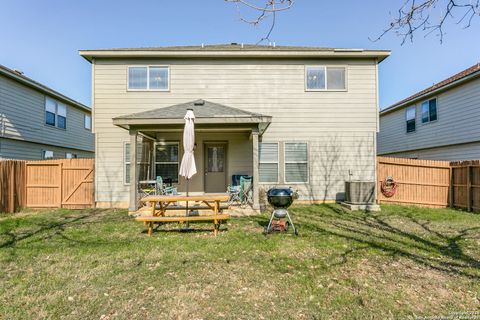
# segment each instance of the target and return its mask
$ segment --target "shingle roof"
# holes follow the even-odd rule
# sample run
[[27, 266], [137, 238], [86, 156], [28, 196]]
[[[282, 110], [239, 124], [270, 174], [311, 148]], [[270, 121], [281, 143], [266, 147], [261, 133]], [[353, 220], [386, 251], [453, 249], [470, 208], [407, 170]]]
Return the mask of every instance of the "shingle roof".
[[158, 50], [167, 51], [197, 51], [201, 50], [206, 51], [213, 51], [219, 50], [226, 51], [224, 50], [231, 51], [247, 50], [262, 51], [268, 50], [273, 51], [289, 50], [304, 51], [317, 51], [321, 50], [330, 51], [336, 48], [320, 47], [292, 46], [255, 45], [251, 44], [229, 43], [231, 44], [196, 45], [192, 46], [170, 46], [148, 47], [126, 48], [117, 48], [95, 49], [98, 50], [104, 50], [111, 51], [109, 50], [122, 51], [135, 51], [139, 50], [146, 51], [154, 51]]
[[382, 114], [391, 111], [396, 108], [406, 104], [411, 101], [415, 100], [415, 99], [428, 94], [432, 92], [440, 89], [461, 80], [478, 72], [479, 77], [480, 75], [480, 62], [446, 79], [437, 83], [406, 98], [384, 109], [380, 113]]
[[208, 101], [199, 99], [194, 101], [146, 111], [145, 112], [135, 113], [114, 118], [114, 120], [127, 119], [183, 119], [186, 113], [187, 109], [192, 109], [195, 115], [196, 119], [209, 118], [247, 118], [268, 117], [261, 114], [246, 111], [239, 109]]
[[0, 65], [0, 73], [10, 78], [27, 86], [32, 87], [54, 98], [61, 100], [70, 104], [71, 105], [89, 112], [91, 112], [91, 108], [62, 94], [26, 76], [21, 73], [2, 65]]

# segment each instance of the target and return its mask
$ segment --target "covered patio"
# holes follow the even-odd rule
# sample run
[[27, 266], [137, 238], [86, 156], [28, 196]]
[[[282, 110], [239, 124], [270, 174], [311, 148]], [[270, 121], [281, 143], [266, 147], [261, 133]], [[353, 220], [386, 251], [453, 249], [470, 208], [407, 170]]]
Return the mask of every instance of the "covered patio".
[[194, 110], [195, 118], [195, 158], [198, 173], [189, 182], [189, 194], [193, 195], [225, 193], [232, 179], [232, 175], [253, 175], [253, 209], [259, 209], [259, 164], [258, 160], [259, 144], [261, 137], [271, 122], [271, 116], [250, 112], [204, 100], [194, 101], [113, 118], [114, 124], [129, 131], [130, 139], [125, 163], [135, 164], [127, 167], [130, 184], [129, 211], [136, 211], [138, 207], [139, 181], [154, 180], [159, 176], [165, 181], [170, 182], [176, 187], [179, 193], [184, 193], [186, 189], [186, 180], [178, 176], [178, 171], [183, 151], [182, 134], [185, 121], [184, 117], [188, 109]]

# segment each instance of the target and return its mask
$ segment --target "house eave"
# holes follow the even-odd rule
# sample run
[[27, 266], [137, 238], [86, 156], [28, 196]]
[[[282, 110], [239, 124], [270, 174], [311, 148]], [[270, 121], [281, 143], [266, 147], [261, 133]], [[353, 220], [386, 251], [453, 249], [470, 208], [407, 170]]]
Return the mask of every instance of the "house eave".
[[[222, 117], [200, 118], [195, 118], [195, 124], [201, 125], [204, 124], [213, 125], [218, 124], [238, 125], [253, 124], [262, 125], [260, 126], [261, 133], [266, 130], [271, 122], [272, 117], [268, 116], [261, 116], [257, 117]], [[184, 119], [169, 119], [163, 118], [159, 119], [143, 118], [127, 119], [129, 118], [113, 118], [113, 124], [128, 130], [132, 127], [145, 126], [178, 125], [179, 127], [184, 125], [185, 121]]]
[[239, 51], [225, 50], [210, 50], [206, 51], [192, 50], [123, 50], [120, 49], [116, 50], [80, 50], [79, 54], [91, 63], [93, 58], [250, 58], [289, 59], [308, 59], [323, 58], [327, 59], [346, 58], [366, 58], [377, 59], [378, 64], [390, 55], [390, 51], [386, 50], [339, 49], [321, 50], [283, 50], [279, 49], [273, 51], [246, 50]]

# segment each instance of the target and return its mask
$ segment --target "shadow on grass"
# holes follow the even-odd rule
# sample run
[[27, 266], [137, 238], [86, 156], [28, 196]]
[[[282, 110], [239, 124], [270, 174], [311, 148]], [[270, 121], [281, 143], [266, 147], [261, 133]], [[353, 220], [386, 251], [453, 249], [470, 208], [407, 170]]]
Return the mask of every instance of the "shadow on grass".
[[[416, 263], [444, 272], [452, 273], [474, 279], [480, 279], [480, 262], [477, 258], [465, 253], [461, 243], [467, 239], [471, 239], [478, 235], [479, 226], [466, 227], [453, 229], [449, 226], [448, 231], [440, 231], [431, 226], [427, 216], [424, 222], [410, 216], [402, 216], [382, 215], [382, 213], [350, 212], [336, 205], [325, 204], [301, 208], [293, 209], [295, 215], [299, 215], [304, 228], [310, 231], [340, 238], [354, 243], [358, 248], [348, 250], [341, 254], [341, 259], [344, 264], [347, 260], [347, 256], [369, 248], [379, 250], [389, 255], [408, 258]], [[398, 218], [400, 227], [396, 225], [393, 218]], [[448, 222], [443, 222], [447, 228]]]
[[91, 210], [75, 215], [67, 214], [59, 216], [57, 212], [52, 212], [52, 217], [47, 217], [42, 221], [37, 224], [32, 223], [22, 228], [23, 223], [22, 219], [29, 219], [29, 217], [19, 217], [18, 220], [14, 220], [13, 225], [3, 228], [8, 230], [0, 232], [0, 239], [5, 238], [7, 239], [0, 243], [0, 249], [11, 247], [15, 247], [19, 242], [38, 237], [37, 241], [49, 239], [55, 236], [59, 236], [66, 240], [73, 242], [83, 242], [68, 237], [64, 235], [65, 229], [72, 226], [80, 226], [95, 223], [101, 223], [104, 217], [105, 210], [101, 209], [96, 210]]

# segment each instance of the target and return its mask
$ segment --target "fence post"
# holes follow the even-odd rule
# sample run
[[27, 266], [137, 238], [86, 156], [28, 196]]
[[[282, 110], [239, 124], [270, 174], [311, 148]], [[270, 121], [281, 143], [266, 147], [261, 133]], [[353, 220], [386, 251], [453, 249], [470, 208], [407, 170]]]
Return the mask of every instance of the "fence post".
[[471, 207], [471, 186], [471, 167], [469, 164], [467, 167], [467, 187], [466, 185], [467, 191], [467, 211], [469, 211], [470, 212], [472, 208]]
[[59, 208], [62, 208], [63, 206], [63, 163], [61, 162], [57, 165], [59, 165], [59, 202]]
[[449, 173], [450, 177], [449, 182], [450, 180], [450, 185], [449, 202], [449, 207], [452, 208], [455, 206], [453, 205], [454, 199], [454, 180], [453, 173], [454, 175], [454, 170], [450, 163]]

